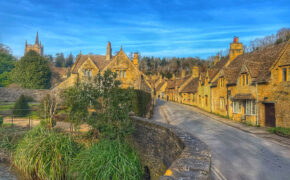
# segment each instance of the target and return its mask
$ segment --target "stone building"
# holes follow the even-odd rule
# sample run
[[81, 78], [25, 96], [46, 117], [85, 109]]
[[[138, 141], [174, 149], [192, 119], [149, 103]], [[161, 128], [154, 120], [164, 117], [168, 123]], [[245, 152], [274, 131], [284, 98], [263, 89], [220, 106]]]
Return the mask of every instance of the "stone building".
[[121, 88], [127, 88], [131, 87], [135, 89], [141, 89], [151, 93], [152, 89], [147, 77], [144, 73], [139, 70], [138, 58], [138, 54], [135, 52], [132, 62], [128, 57], [123, 50], [122, 46], [120, 50], [115, 56], [112, 56], [111, 42], [108, 42], [106, 55], [84, 55], [80, 53], [77, 57], [76, 60], [71, 69], [70, 77], [57, 86], [56, 89], [63, 89], [74, 85], [76, 82], [93, 78], [95, 76], [99, 73], [103, 74], [106, 70], [110, 70], [109, 69], [117, 74], [117, 79], [121, 81]]
[[245, 122], [254, 125], [273, 127], [290, 127], [290, 40], [284, 43], [276, 44], [248, 53], [243, 53], [243, 46], [236, 36], [230, 46], [229, 58], [220, 58], [218, 54], [214, 61], [214, 66], [205, 72], [200, 72], [188, 79], [180, 78], [173, 78], [168, 81], [165, 93], [169, 100], [185, 104], [196, 106], [210, 112], [221, 115], [240, 122]]
[[40, 55], [43, 56], [43, 46], [39, 40], [38, 36], [38, 32], [37, 31], [35, 42], [32, 46], [32, 44], [27, 44], [27, 41], [25, 42], [25, 46], [24, 55], [31, 50], [35, 51], [36, 52]]

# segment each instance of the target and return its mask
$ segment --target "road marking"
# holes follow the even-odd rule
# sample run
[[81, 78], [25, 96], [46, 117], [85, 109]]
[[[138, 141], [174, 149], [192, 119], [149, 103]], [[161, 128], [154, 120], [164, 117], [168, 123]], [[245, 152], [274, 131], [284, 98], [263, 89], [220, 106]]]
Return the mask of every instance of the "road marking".
[[211, 170], [214, 174], [216, 178], [216, 179], [221, 180], [227, 180], [223, 175], [216, 167], [212, 166], [211, 165]]

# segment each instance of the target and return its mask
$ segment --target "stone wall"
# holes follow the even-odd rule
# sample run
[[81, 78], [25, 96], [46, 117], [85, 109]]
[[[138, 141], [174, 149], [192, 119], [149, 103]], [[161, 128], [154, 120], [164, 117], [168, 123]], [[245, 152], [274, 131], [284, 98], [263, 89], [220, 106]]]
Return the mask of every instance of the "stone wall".
[[150, 173], [150, 179], [154, 180], [159, 179], [165, 180], [166, 179], [181, 179], [185, 180], [190, 179], [210, 179], [211, 154], [207, 145], [194, 136], [168, 124], [161, 123], [138, 117], [132, 116], [131, 118], [133, 119], [136, 126], [136, 131], [129, 139], [129, 140], [139, 152], [143, 165], [149, 169]]
[[16, 101], [21, 94], [32, 97], [35, 100], [33, 101], [39, 102], [45, 96], [50, 93], [50, 90], [46, 90], [42, 89], [40, 90], [36, 89], [32, 89], [14, 88], [0, 88], [0, 102], [12, 102]]

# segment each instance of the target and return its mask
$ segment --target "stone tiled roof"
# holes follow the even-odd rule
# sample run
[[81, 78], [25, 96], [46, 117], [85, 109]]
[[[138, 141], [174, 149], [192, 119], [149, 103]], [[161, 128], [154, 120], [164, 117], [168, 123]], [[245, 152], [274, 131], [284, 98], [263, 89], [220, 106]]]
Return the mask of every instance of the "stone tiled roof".
[[209, 69], [209, 80], [212, 80], [217, 74], [224, 66], [228, 61], [228, 58], [223, 58], [225, 59], [222, 59], [218, 62], [216, 64], [213, 68]]
[[156, 88], [156, 91], [159, 91], [161, 88], [166, 82], [167, 81], [163, 79], [158, 85]]
[[196, 93], [198, 89], [199, 82], [199, 78], [192, 78], [188, 84], [179, 92], [184, 93]]
[[253, 95], [251, 94], [236, 94], [233, 98], [233, 99], [238, 100], [253, 99], [255, 99]]
[[[246, 66], [253, 81], [262, 82], [267, 81], [270, 76], [270, 68], [275, 61], [278, 57], [283, 48], [284, 46], [285, 48], [286, 43], [282, 43], [278, 45], [273, 45], [265, 48], [241, 55], [239, 56], [230, 63], [224, 70], [224, 76], [226, 79], [228, 84], [236, 84], [238, 78], [240, 74], [242, 66], [244, 65]], [[217, 80], [211, 84], [213, 85], [213, 86], [217, 84]]]
[[183, 78], [177, 78], [173, 80], [172, 79], [168, 80], [167, 87], [167, 89], [175, 89], [175, 87], [179, 88], [182, 84], [186, 82], [191, 76], [186, 76]]
[[112, 61], [109, 61], [105, 60], [106, 56], [100, 55], [78, 55], [75, 63], [76, 63], [72, 70], [72, 73], [77, 73], [78, 70], [85, 61], [89, 58], [90, 58], [99, 69], [101, 71]]

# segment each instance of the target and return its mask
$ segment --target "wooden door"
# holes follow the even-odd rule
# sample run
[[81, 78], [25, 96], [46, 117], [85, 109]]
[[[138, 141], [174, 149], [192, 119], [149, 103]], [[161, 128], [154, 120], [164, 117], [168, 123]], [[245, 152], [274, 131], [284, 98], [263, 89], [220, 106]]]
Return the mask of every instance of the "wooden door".
[[266, 103], [265, 106], [265, 126], [270, 127], [276, 127], [275, 111], [275, 104], [273, 103]]

